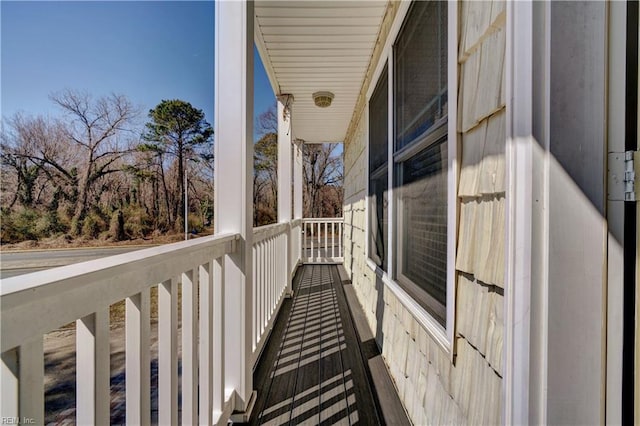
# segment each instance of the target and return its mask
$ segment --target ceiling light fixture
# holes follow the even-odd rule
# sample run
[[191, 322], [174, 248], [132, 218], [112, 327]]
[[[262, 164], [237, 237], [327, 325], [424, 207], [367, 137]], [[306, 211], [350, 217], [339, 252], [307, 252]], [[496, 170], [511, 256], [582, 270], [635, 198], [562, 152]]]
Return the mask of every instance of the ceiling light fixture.
[[321, 91], [317, 92], [315, 92], [312, 96], [314, 100], [315, 105], [321, 108], [325, 108], [330, 106], [334, 97], [334, 94], [330, 92], [326, 91]]

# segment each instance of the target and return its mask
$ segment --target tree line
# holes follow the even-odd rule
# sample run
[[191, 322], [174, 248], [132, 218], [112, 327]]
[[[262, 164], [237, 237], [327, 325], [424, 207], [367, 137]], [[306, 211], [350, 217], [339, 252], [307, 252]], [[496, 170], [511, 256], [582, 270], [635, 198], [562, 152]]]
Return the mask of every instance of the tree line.
[[[97, 98], [83, 92], [67, 90], [49, 96], [63, 114], [57, 119], [19, 114], [3, 120], [0, 136], [0, 242], [7, 243], [48, 238], [122, 240], [181, 233], [184, 228], [185, 184], [188, 196], [188, 228], [194, 232], [212, 232], [214, 183], [213, 130], [201, 110], [182, 100], [164, 100], [148, 112], [144, 125], [140, 111], [123, 95], [113, 95]], [[342, 203], [342, 165], [334, 146], [312, 145], [305, 148], [304, 165], [305, 216], [340, 216]], [[276, 222], [277, 214], [277, 119], [274, 109], [270, 109], [257, 119], [259, 139], [255, 145], [254, 182], [254, 226]]]
[[[338, 144], [302, 144], [303, 170], [303, 217], [340, 217], [342, 213], [343, 189], [343, 163], [342, 158], [338, 151]], [[277, 116], [275, 105], [258, 117], [256, 124], [258, 133], [260, 137], [254, 146], [254, 190], [253, 194], [254, 212], [254, 226], [260, 226], [277, 222], [277, 216]]]

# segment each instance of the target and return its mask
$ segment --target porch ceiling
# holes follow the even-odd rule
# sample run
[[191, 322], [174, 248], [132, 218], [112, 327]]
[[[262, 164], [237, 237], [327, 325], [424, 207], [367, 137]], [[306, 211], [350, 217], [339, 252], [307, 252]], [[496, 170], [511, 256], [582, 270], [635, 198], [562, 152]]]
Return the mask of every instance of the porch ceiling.
[[[295, 99], [292, 118], [293, 136], [308, 143], [340, 142], [344, 140], [372, 53], [386, 8], [387, 1], [277, 1], [257, 0], [255, 4], [255, 34], [256, 44], [275, 94], [293, 94]], [[331, 107], [321, 108], [315, 106], [312, 96], [316, 91], [330, 91], [335, 95]]]

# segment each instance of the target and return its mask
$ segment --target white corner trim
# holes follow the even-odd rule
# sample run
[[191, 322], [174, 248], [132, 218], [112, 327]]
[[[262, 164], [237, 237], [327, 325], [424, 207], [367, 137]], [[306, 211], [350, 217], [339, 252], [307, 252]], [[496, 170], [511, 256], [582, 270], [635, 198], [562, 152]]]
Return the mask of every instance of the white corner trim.
[[459, 216], [458, 187], [459, 165], [458, 149], [460, 136], [457, 131], [458, 69], [458, 2], [448, 2], [448, 26], [447, 33], [448, 37], [447, 68], [448, 113], [448, 137], [447, 146], [448, 150], [447, 195], [447, 301], [446, 327], [447, 337], [451, 349], [448, 351], [452, 362], [454, 357], [455, 328], [456, 312], [457, 276], [455, 267], [456, 261]]
[[503, 424], [528, 424], [530, 419], [530, 371], [531, 287], [532, 214], [530, 206], [533, 188], [532, 174], [533, 160], [532, 86], [533, 44], [533, 11], [531, 2], [507, 2], [506, 11], [505, 83], [506, 89], [506, 160], [507, 188], [505, 196], [507, 205], [506, 213], [505, 274], [505, 332], [503, 356], [504, 362], [504, 377], [502, 390], [503, 410]]

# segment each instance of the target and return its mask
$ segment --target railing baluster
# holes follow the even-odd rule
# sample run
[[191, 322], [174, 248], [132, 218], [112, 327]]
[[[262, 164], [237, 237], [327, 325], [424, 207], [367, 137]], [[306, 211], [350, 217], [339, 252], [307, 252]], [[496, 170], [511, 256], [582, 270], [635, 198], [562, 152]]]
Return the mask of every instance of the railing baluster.
[[213, 264], [214, 281], [213, 284], [213, 314], [212, 333], [213, 339], [212, 343], [213, 347], [212, 355], [213, 363], [213, 368], [212, 411], [219, 414], [223, 411], [225, 395], [225, 368], [224, 359], [226, 338], [225, 331], [225, 284], [224, 256], [215, 260]]
[[197, 423], [197, 406], [198, 402], [197, 395], [197, 343], [198, 339], [197, 320], [197, 276], [192, 270], [182, 273], [182, 425], [192, 425]]
[[282, 236], [276, 236], [277, 253], [278, 255], [277, 268], [276, 295], [276, 305], [280, 298], [282, 285], [284, 278], [283, 272], [286, 268], [286, 247], [283, 246], [282, 241]]
[[150, 310], [150, 304], [149, 289], [147, 288], [141, 292], [126, 299], [126, 385], [126, 424], [146, 425], [150, 424], [150, 356], [149, 352]]
[[328, 222], [325, 221], [324, 224], [324, 229], [325, 233], [324, 237], [324, 257], [327, 258], [328, 256], [328, 245], [327, 241], [328, 235], [327, 237], [328, 227]]
[[[42, 337], [21, 344], [18, 351], [19, 389], [18, 417], [33, 420], [33, 424], [44, 424], [44, 362], [43, 341]], [[4, 404], [4, 395], [3, 397], [3, 406]]]
[[254, 278], [253, 283], [254, 292], [253, 303], [253, 318], [252, 318], [254, 326], [253, 334], [252, 339], [255, 345], [257, 338], [260, 334], [259, 326], [260, 320], [260, 304], [259, 300], [260, 284], [260, 243], [254, 243], [253, 257], [254, 269], [253, 274]]
[[268, 307], [269, 317], [273, 312], [273, 303], [275, 296], [275, 263], [276, 254], [275, 245], [273, 237], [271, 237], [269, 241], [269, 252], [270, 254], [269, 259], [270, 273], [269, 286], [270, 290], [269, 295], [269, 302]]
[[0, 415], [4, 418], [14, 418], [19, 417], [19, 366], [18, 356], [19, 358], [18, 347], [10, 350], [6, 351], [1, 354], [2, 362], [0, 374], [1, 380], [1, 384], [2, 404], [0, 404]]
[[251, 335], [253, 348], [255, 348], [257, 341], [257, 336], [259, 335], [258, 318], [258, 306], [259, 304], [257, 296], [259, 287], [258, 280], [258, 276], [257, 267], [259, 263], [257, 258], [258, 250], [258, 246], [254, 244], [252, 248], [252, 289], [254, 297], [252, 299], [252, 315], [251, 320], [253, 324], [253, 334]]
[[321, 259], [321, 222], [317, 222], [317, 236], [318, 240], [316, 257], [316, 261], [322, 260]]
[[158, 412], [158, 418], [159, 424], [177, 424], [178, 418], [178, 378], [177, 367], [178, 363], [177, 326], [177, 280], [173, 278], [158, 285]]
[[270, 310], [270, 315], [274, 313], [275, 302], [277, 299], [278, 275], [279, 265], [279, 249], [278, 244], [277, 237], [272, 237], [272, 245], [273, 253], [272, 260], [273, 264], [272, 265], [273, 269], [272, 274], [273, 278], [272, 283], [272, 294]]
[[109, 312], [107, 307], [95, 313], [87, 316], [76, 321], [76, 424], [108, 424], [110, 420], [110, 353]]
[[297, 252], [297, 238], [296, 236], [297, 226], [293, 226], [291, 230], [290, 235], [290, 242], [291, 246], [290, 255], [290, 265], [289, 263], [290, 268], [288, 272], [291, 279], [292, 277], [292, 273], [295, 267], [296, 261], [295, 257]]
[[271, 272], [270, 259], [271, 252], [270, 247], [270, 240], [268, 239], [264, 241], [263, 251], [264, 249], [264, 269], [263, 294], [262, 296], [263, 300], [263, 320], [261, 324], [261, 334], [263, 333], [266, 327], [267, 321], [269, 315], [270, 279], [270, 270]]
[[199, 404], [198, 406], [199, 412], [198, 416], [200, 424], [208, 425], [212, 424], [214, 375], [213, 346], [214, 335], [213, 322], [213, 283], [212, 264], [208, 263], [199, 266], [198, 270], [199, 276], [199, 368]]
[[276, 286], [277, 274], [277, 260], [278, 256], [276, 242], [276, 240], [273, 236], [271, 239], [271, 277], [270, 284], [271, 288], [269, 306], [269, 316], [273, 315], [273, 309], [276, 291], [275, 290]]
[[313, 261], [314, 255], [314, 229], [315, 225], [314, 223], [310, 223], [311, 235], [310, 234], [311, 243], [311, 247], [310, 260]]
[[258, 276], [259, 276], [258, 287], [257, 301], [258, 307], [258, 317], [257, 332], [258, 336], [262, 334], [264, 321], [264, 285], [265, 281], [264, 276], [265, 272], [264, 271], [265, 266], [264, 257], [265, 251], [264, 246], [264, 242], [260, 242], [258, 245], [259, 252], [258, 250], [259, 267]]
[[332, 236], [331, 240], [332, 248], [331, 253], [332, 253], [331, 257], [334, 258], [335, 258], [335, 222], [332, 222], [331, 225], [331, 236]]
[[339, 243], [338, 247], [339, 251], [339, 257], [343, 257], [342, 250], [342, 235], [344, 222], [340, 222], [338, 227], [339, 233]]
[[285, 276], [284, 275], [287, 268], [287, 264], [286, 260], [287, 256], [286, 242], [287, 241], [283, 240], [284, 234], [277, 237], [277, 241], [279, 246], [279, 259], [278, 268], [279, 272], [277, 298], [279, 302], [282, 292], [283, 284], [285, 280]]
[[261, 284], [262, 291], [261, 294], [261, 307], [262, 311], [261, 316], [260, 332], [262, 335], [266, 323], [266, 319], [268, 315], [268, 311], [267, 304], [269, 291], [268, 287], [269, 261], [269, 249], [268, 240], [264, 240], [262, 249], [263, 249], [262, 257], [263, 259], [263, 269], [262, 274], [263, 278]]
[[262, 311], [262, 319], [260, 327], [261, 333], [263, 333], [268, 315], [268, 303], [269, 287], [268, 289], [269, 281], [269, 244], [268, 240], [263, 240], [263, 260], [264, 264], [263, 275], [263, 282], [261, 283], [262, 289], [261, 299]]
[[270, 316], [271, 312], [273, 293], [273, 283], [274, 263], [273, 261], [274, 257], [274, 253], [273, 240], [270, 238], [268, 241], [269, 250], [268, 251], [268, 263], [269, 267], [268, 288], [267, 311], [267, 315]]

